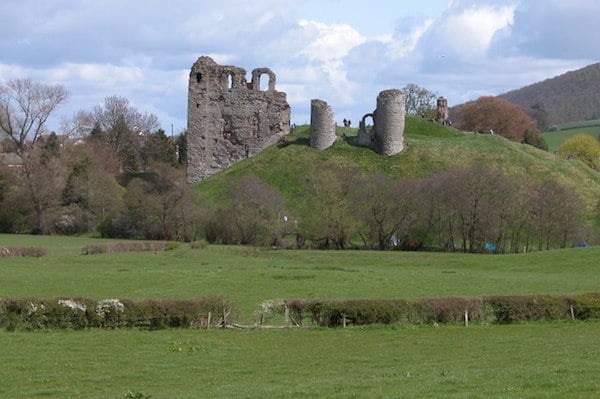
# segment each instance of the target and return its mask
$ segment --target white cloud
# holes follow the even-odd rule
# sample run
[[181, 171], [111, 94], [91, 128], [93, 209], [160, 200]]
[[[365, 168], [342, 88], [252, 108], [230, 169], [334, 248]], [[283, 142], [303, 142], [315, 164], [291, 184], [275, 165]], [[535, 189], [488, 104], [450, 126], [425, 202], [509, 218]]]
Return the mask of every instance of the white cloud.
[[499, 30], [513, 23], [514, 6], [501, 6], [485, 5], [483, 6], [471, 6], [464, 8], [451, 8], [438, 20], [434, 22], [423, 36], [419, 44], [420, 50], [435, 57], [449, 57], [467, 59], [475, 57], [479, 58], [484, 56], [491, 43], [494, 34]]
[[307, 44], [298, 52], [303, 56], [310, 60], [326, 61], [334, 59], [339, 59], [346, 55], [350, 49], [365, 42], [365, 38], [358, 32], [350, 26], [345, 24], [339, 24], [329, 25], [317, 22], [304, 20], [300, 20], [298, 24], [299, 30], [303, 31], [302, 36], [308, 39]]
[[250, 70], [262, 66], [271, 68], [277, 75], [277, 89], [286, 92], [292, 109], [292, 117], [303, 123], [310, 114], [310, 99], [320, 98], [328, 102], [337, 114], [356, 120], [365, 113], [372, 111], [379, 91], [415, 83], [446, 96], [452, 105], [485, 94], [497, 94], [586, 65], [600, 58], [600, 26], [595, 20], [600, 11], [598, 0], [423, 0], [418, 5], [389, 0], [363, 1], [317, 0], [222, 0], [214, 2], [146, 0], [143, 6], [132, 0], [76, 1], [65, 0], [23, 0], [0, 2], [0, 15], [4, 16], [0, 29], [0, 81], [16, 77], [28, 77], [48, 83], [63, 83], [72, 94], [69, 111], [83, 109], [102, 102], [104, 97], [115, 94], [127, 97], [144, 111], [158, 113], [164, 125], [184, 125], [186, 115], [188, 70], [199, 56], [208, 55], [221, 64], [232, 64]]
[[110, 65], [86, 64], [65, 63], [56, 68], [48, 69], [48, 77], [55, 81], [61, 81], [66, 82], [75, 80], [79, 80], [88, 82], [98, 86], [120, 88], [139, 85], [143, 83], [144, 75], [143, 69], [139, 67], [130, 67]]
[[600, 3], [595, 0], [529, 0], [519, 3], [515, 10], [514, 23], [507, 27], [494, 38], [494, 52], [500, 56], [516, 54], [531, 57], [562, 59], [571, 59], [575, 58], [593, 60], [600, 58], [600, 26], [597, 19], [600, 14]]

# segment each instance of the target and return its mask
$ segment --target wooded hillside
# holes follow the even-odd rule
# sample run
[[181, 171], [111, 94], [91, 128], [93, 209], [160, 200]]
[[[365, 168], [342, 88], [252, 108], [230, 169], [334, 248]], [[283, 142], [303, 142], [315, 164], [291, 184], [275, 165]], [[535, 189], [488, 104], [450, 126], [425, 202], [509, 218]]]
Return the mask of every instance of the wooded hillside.
[[546, 126], [540, 126], [540, 129], [545, 130], [553, 125], [574, 121], [580, 121], [596, 119], [600, 118], [600, 63], [596, 63], [578, 70], [573, 71], [515, 90], [502, 94], [498, 96], [518, 105], [537, 120], [546, 118]]

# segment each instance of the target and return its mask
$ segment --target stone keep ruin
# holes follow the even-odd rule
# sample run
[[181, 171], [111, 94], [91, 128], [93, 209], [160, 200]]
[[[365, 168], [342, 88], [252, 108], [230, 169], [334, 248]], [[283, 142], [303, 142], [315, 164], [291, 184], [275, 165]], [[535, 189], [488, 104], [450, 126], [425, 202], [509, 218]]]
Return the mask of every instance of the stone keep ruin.
[[[286, 99], [286, 93], [275, 91], [276, 75], [268, 68], [257, 68], [252, 71], [252, 79], [249, 84], [246, 80], [246, 72], [243, 68], [227, 65], [219, 65], [209, 57], [203, 56], [194, 63], [190, 72], [188, 94], [188, 121], [187, 140], [188, 162], [188, 181], [193, 183], [201, 180], [239, 161], [254, 155], [278, 141], [280, 137], [289, 133], [290, 121], [290, 107]], [[268, 79], [268, 89], [261, 90], [261, 79], [265, 74]]]
[[[275, 91], [276, 76], [269, 68], [258, 68], [253, 70], [251, 83], [246, 81], [246, 70], [230, 65], [219, 65], [209, 57], [202, 56], [192, 66], [189, 79], [187, 147], [188, 155], [188, 181], [193, 183], [201, 180], [239, 161], [254, 155], [276, 142], [290, 131], [290, 107], [286, 99], [286, 93]], [[388, 156], [400, 153], [404, 148], [405, 104], [404, 93], [396, 88], [379, 92], [375, 111], [364, 115], [359, 124], [358, 136], [347, 139], [351, 144], [369, 147], [380, 154]], [[318, 150], [324, 150], [330, 147], [337, 139], [334, 115], [329, 105], [324, 100], [312, 99], [311, 107], [310, 146]], [[447, 99], [440, 97], [437, 103], [436, 121], [444, 124], [448, 123]], [[268, 77], [268, 87], [262, 90], [260, 81], [264, 74]], [[367, 118], [372, 119], [372, 124], [367, 125]]]

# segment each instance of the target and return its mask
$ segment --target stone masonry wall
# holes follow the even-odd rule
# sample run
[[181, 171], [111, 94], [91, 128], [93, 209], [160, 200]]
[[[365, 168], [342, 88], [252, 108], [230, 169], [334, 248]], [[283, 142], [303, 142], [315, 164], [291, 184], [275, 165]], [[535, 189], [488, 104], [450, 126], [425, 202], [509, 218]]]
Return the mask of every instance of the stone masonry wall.
[[404, 148], [405, 105], [403, 92], [397, 89], [392, 89], [380, 92], [377, 98], [377, 107], [373, 115], [375, 131], [374, 136], [374, 147], [376, 152], [383, 155], [390, 156], [401, 152]]
[[[246, 71], [242, 68], [229, 65], [219, 65], [209, 57], [203, 56], [194, 63], [189, 74], [187, 147], [188, 155], [188, 181], [193, 183], [201, 180], [239, 161], [254, 155], [278, 141], [280, 137], [290, 132], [290, 107], [286, 99], [286, 93], [275, 91], [276, 75], [268, 68], [258, 68], [252, 71], [252, 82], [246, 82]], [[260, 81], [266, 76], [269, 80], [267, 90], [260, 90]]]
[[336, 140], [336, 129], [334, 115], [329, 105], [324, 101], [317, 99], [313, 99], [311, 102], [311, 115], [310, 138], [310, 146], [318, 150], [324, 150], [330, 147]]

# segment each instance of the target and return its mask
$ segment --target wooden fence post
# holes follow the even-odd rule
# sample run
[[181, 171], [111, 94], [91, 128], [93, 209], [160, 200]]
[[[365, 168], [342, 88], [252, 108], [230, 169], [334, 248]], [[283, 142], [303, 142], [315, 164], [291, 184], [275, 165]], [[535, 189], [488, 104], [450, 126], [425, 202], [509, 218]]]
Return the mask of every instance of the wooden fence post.
[[211, 320], [212, 313], [209, 310], [207, 318], [207, 329], [209, 329], [210, 328]]
[[574, 308], [573, 305], [570, 305], [570, 309], [571, 319], [574, 320], [575, 320]]
[[468, 327], [469, 325], [469, 320], [468, 309], [465, 309], [464, 316], [465, 327]]

